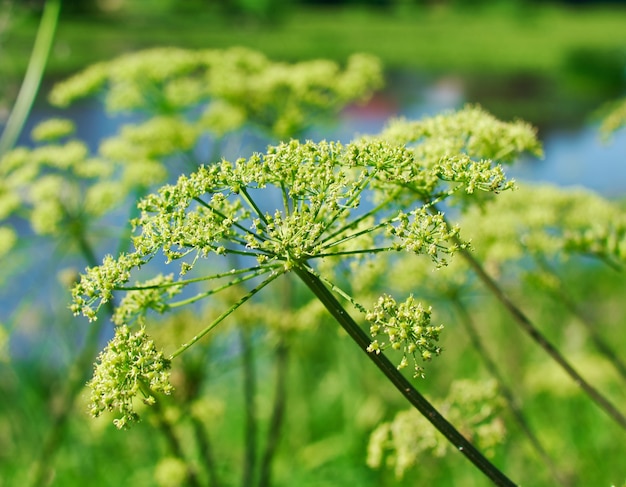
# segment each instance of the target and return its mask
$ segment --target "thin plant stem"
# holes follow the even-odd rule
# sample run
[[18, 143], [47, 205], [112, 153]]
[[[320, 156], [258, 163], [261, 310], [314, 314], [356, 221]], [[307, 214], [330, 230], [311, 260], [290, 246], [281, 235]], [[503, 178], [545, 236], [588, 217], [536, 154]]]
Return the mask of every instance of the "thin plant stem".
[[224, 278], [246, 273], [257, 273], [254, 275], [258, 275], [258, 271], [265, 269], [262, 273], [267, 272], [267, 266], [255, 266], [253, 267], [238, 269], [234, 269], [221, 273], [184, 280], [163, 283], [147, 285], [123, 286], [117, 286], [113, 289], [117, 291], [146, 290], [151, 289], [160, 289], [172, 287], [183, 286], [195, 283]]
[[245, 421], [244, 438], [244, 459], [242, 473], [242, 487], [248, 487], [253, 485], [253, 480], [256, 467], [257, 438], [258, 428], [256, 412], [256, 371], [252, 340], [250, 334], [250, 330], [243, 325], [238, 327], [239, 335], [239, 343], [242, 350], [243, 382], [243, 394]]
[[[283, 334], [280, 333], [275, 353], [275, 387], [273, 404], [269, 427], [267, 432], [265, 448], [260, 461], [258, 487], [271, 487], [272, 462], [277, 449], [284, 420], [287, 398], [286, 386], [289, 358], [289, 347]], [[282, 302], [284, 313], [291, 313], [294, 306], [292, 300], [293, 281], [288, 273], [281, 283], [282, 285]]]
[[466, 249], [460, 248], [461, 254], [484, 284], [494, 296], [504, 307], [519, 326], [547, 353], [591, 399], [622, 428], [626, 430], [626, 417], [607, 399], [578, 373], [555, 347], [545, 337], [526, 315], [511, 301], [498, 284], [485, 270], [475, 257]]
[[15, 103], [0, 139], [0, 156], [13, 148], [22, 131], [38, 91], [53, 42], [61, 7], [61, 0], [46, 0], [42, 16], [25, 76], [21, 86]]
[[[394, 193], [382, 203], [354, 219], [347, 224], [324, 237], [325, 241], [329, 241], [336, 237], [340, 235], [344, 232], [352, 228], [356, 228], [361, 221], [363, 221], [373, 215], [377, 214], [386, 207], [392, 202], [393, 202], [397, 195], [397, 193]], [[343, 237], [342, 240], [333, 242], [324, 246], [330, 246], [335, 245], [339, 242], [343, 241]]]
[[585, 313], [576, 304], [564, 287], [563, 281], [549, 265], [545, 259], [536, 255], [536, 260], [543, 271], [558, 281], [558, 287], [554, 288], [550, 287], [547, 291], [556, 299], [561, 301], [569, 312], [578, 319], [588, 332], [590, 337], [598, 351], [608, 359], [624, 381], [626, 378], [626, 365], [597, 331], [596, 328]]
[[560, 485], [570, 485], [558, 471], [553, 461], [550, 457], [538, 438], [533, 431], [529, 423], [525, 417], [512, 389], [506, 383], [495, 360], [491, 356], [484, 345], [470, 314], [467, 309], [458, 296], [451, 296], [451, 301], [460, 319], [461, 324], [465, 329], [473, 346], [476, 350], [484, 365], [488, 372], [497, 382], [499, 391], [506, 402], [514, 418], [534, 449], [548, 468], [554, 480]]
[[[255, 278], [259, 276], [273, 271], [273, 266], [265, 266], [250, 274], [233, 280], [217, 287], [182, 300], [171, 303], [167, 306], [171, 309], [188, 305], [203, 299], [235, 285], [242, 283]], [[164, 287], [170, 287], [169, 285]]]
[[277, 278], [283, 272], [274, 271], [270, 276], [241, 298], [198, 334], [194, 336], [191, 340], [179, 347], [168, 359], [171, 360], [182, 353], [203, 337], [237, 309], [251, 298], [264, 287]]
[[128, 251], [129, 245], [132, 241], [132, 237], [133, 227], [131, 223], [135, 218], [139, 216], [140, 212], [137, 202], [143, 198], [147, 194], [147, 189], [145, 186], [141, 186], [134, 191], [133, 198], [136, 204], [132, 204], [123, 230], [118, 240], [118, 247], [115, 255], [119, 255]]
[[352, 318], [319, 278], [307, 270], [304, 263], [294, 267], [294, 271], [298, 276], [317, 297], [348, 334], [392, 383], [418, 411], [464, 455], [496, 485], [501, 486], [512, 486], [517, 485], [486, 458], [450, 423], [427, 401], [390, 361], [383, 353], [371, 353], [367, 351], [371, 341], [359, 326]]
[[[184, 462], [187, 467], [187, 484], [191, 487], [200, 487], [201, 485], [194, 469], [189, 466], [189, 462], [186, 460], [180, 439], [176, 435], [172, 426], [166, 418], [159, 399], [157, 399], [153, 405], [152, 412], [153, 416], [156, 420], [159, 429], [164, 435], [168, 448], [173, 456]], [[148, 387], [144, 385], [147, 395], [153, 395], [150, 391]]]
[[190, 415], [191, 419], [190, 419], [194, 434], [198, 443], [200, 453], [207, 471], [211, 487], [218, 487], [222, 484], [219, 479], [216, 462], [213, 454], [213, 450], [209, 435], [201, 421], [197, 417]]
[[[571, 365], [559, 351], [541, 332], [518, 306], [513, 303], [498, 284], [486, 271], [478, 260], [472, 255], [471, 251], [464, 247], [459, 237], [455, 235], [451, 240], [458, 245], [460, 254], [476, 274], [480, 280], [508, 312], [516, 323], [544, 350], [599, 407], [621, 427], [626, 430], [626, 417], [606, 398], [595, 388], [584, 379]], [[436, 205], [430, 205], [430, 211], [438, 212]], [[447, 226], [450, 227], [450, 223], [444, 218]]]

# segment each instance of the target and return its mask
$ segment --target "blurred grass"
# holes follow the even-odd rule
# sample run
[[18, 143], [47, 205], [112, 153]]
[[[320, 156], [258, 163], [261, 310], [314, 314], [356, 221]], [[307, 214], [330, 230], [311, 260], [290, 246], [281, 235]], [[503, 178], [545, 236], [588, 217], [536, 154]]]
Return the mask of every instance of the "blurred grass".
[[[94, 16], [66, 16], [61, 20], [48, 72], [52, 76], [63, 76], [98, 60], [109, 59], [124, 52], [155, 46], [172, 45], [193, 48], [221, 48], [236, 45], [253, 47], [278, 60], [292, 61], [320, 57], [343, 60], [351, 53], [360, 51], [378, 55], [387, 68], [410, 68], [433, 72], [455, 72], [463, 74], [521, 72], [550, 74], [565, 69], [571, 54], [583, 48], [592, 51], [624, 51], [626, 47], [626, 7], [570, 8], [539, 5], [535, 7], [499, 8], [468, 10], [433, 8], [395, 13], [391, 10], [374, 10], [354, 7], [326, 9], [294, 8], [279, 23], [263, 24], [240, 18], [226, 19], [209, 11], [200, 11], [188, 14], [134, 12]], [[38, 20], [32, 16], [17, 15], [5, 35], [7, 47], [0, 70], [3, 74], [19, 75], [24, 72]]]

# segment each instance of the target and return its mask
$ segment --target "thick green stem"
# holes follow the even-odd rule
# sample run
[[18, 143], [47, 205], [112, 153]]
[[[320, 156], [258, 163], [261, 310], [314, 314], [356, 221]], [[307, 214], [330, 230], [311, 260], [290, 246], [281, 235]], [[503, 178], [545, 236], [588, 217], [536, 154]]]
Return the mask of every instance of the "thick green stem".
[[386, 357], [383, 353], [371, 353], [367, 351], [371, 341], [359, 326], [351, 317], [318, 277], [313, 274], [302, 265], [294, 268], [295, 272], [319, 299], [349, 335], [393, 384], [419, 412], [463, 454], [497, 486], [512, 486], [517, 485], [487, 459], [451, 424], [428, 402]]
[[40, 85], [53, 41], [61, 7], [61, 0], [48, 0], [45, 4], [43, 13], [26, 73], [15, 103], [0, 139], [0, 156], [13, 148], [23, 128], [32, 106]]

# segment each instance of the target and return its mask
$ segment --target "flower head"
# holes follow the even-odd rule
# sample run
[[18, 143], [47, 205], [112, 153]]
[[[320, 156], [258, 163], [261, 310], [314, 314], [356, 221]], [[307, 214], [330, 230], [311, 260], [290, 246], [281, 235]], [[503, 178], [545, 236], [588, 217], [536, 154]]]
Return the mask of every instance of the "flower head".
[[154, 401], [152, 394], [158, 392], [170, 395], [172, 388], [169, 377], [170, 363], [156, 347], [143, 328], [133, 333], [128, 326], [117, 327], [115, 336], [99, 355], [93, 377], [88, 384], [91, 391], [90, 413], [96, 417], [106, 411], [118, 412], [119, 416], [114, 422], [118, 428], [125, 428], [140, 418], [133, 403], [135, 398], [140, 394], [144, 396], [145, 402], [150, 403]]

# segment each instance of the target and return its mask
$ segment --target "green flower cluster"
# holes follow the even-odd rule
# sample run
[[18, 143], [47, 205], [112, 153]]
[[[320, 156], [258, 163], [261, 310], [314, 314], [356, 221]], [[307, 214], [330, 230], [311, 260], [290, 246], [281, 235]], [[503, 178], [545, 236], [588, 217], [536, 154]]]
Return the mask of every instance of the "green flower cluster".
[[382, 85], [381, 65], [377, 59], [363, 54], [357, 54], [350, 57], [344, 69], [332, 61], [318, 60], [289, 64], [270, 61], [259, 52], [239, 47], [222, 50], [188, 50], [176, 48], [160, 48], [129, 54], [111, 61], [94, 65], [55, 87], [50, 96], [51, 103], [64, 107], [77, 99], [96, 94], [106, 89], [105, 104], [111, 112], [135, 110], [161, 114], [179, 113], [202, 106], [200, 125], [219, 134], [235, 129], [247, 121], [278, 137], [289, 137], [301, 131], [315, 121], [337, 111], [347, 103], [364, 99]]
[[472, 240], [477, 252], [487, 261], [497, 265], [508, 261], [521, 259], [529, 253], [549, 258], [558, 257], [564, 258], [570, 255], [579, 254], [594, 256], [614, 265], [622, 265], [626, 258], [626, 219], [620, 207], [600, 196], [583, 189], [563, 189], [548, 185], [521, 186], [517, 191], [501, 196], [482, 211], [476, 208], [468, 212], [460, 223]]
[[[415, 159], [420, 161], [420, 173], [415, 175], [415, 167], [399, 166], [388, 177], [394, 181], [404, 181], [411, 197], [416, 195], [425, 201], [431, 201], [457, 193], [455, 201], [462, 206], [479, 202], [490, 193], [497, 193], [513, 188], [513, 183], [504, 176], [501, 164], [513, 162], [521, 153], [528, 152], [537, 156], [542, 156], [542, 149], [533, 127], [521, 121], [511, 122], [500, 121], [479, 107], [467, 106], [461, 110], [415, 121], [403, 119], [392, 120], [377, 138], [393, 143], [405, 145], [413, 151]], [[475, 190], [483, 191], [483, 196], [479, 198]]]
[[[255, 280], [256, 286], [174, 353], [172, 357], [178, 356], [257, 292], [280, 275], [295, 270], [298, 275], [313, 275], [356, 306], [371, 323], [373, 336], [385, 334], [385, 342], [373, 341], [369, 350], [376, 352], [389, 347], [404, 352], [399, 368], [405, 367], [411, 357], [415, 363], [415, 375], [422, 375], [422, 369], [416, 360], [428, 360], [442, 351], [435, 343], [442, 328], [430, 325], [430, 310], [410, 299], [398, 304], [389, 296], [383, 296], [369, 313], [350, 296], [320, 274], [326, 260], [339, 259], [349, 262], [366, 256], [405, 253], [427, 255], [436, 266], [446, 265], [448, 257], [468, 245], [459, 238], [459, 228], [450, 226], [432, 204], [458, 192], [471, 196], [473, 189], [496, 192], [509, 187], [505, 179], [496, 184], [478, 184], [493, 179], [493, 163], [474, 162], [463, 155], [449, 156], [463, 163], [450, 165], [458, 174], [442, 174], [441, 164], [428, 164], [418, 157], [419, 148], [375, 137], [360, 139], [346, 145], [335, 142], [300, 142], [295, 140], [269, 147], [266, 152], [232, 162], [225, 160], [210, 166], [202, 166], [195, 172], [145, 197], [139, 204], [140, 216], [134, 220], [134, 251], [114, 259], [108, 256], [101, 266], [89, 268], [73, 290], [73, 311], [94, 320], [100, 307], [111, 300], [114, 293], [126, 294], [115, 317], [117, 325], [124, 326], [138, 320], [141, 324], [147, 310], [161, 311], [198, 301], [248, 280]], [[158, 257], [165, 257], [165, 264], [175, 266], [178, 276], [126, 286], [135, 270]], [[192, 296], [174, 301], [174, 296], [189, 284], [220, 282]], [[423, 181], [437, 179], [437, 193], [421, 200], [415, 197], [414, 188], [424, 188]], [[234, 262], [220, 257], [229, 255], [251, 265], [219, 272], [219, 266]], [[100, 384], [103, 389], [116, 384]], [[198, 266], [209, 259], [208, 266]]]
[[389, 343], [375, 339], [368, 348], [369, 352], [379, 353], [388, 348], [402, 351], [403, 357], [397, 369], [405, 368], [408, 364], [410, 356], [414, 364], [414, 377], [424, 377], [423, 368], [417, 363], [418, 355], [424, 361], [430, 361], [433, 356], [441, 354], [441, 348], [436, 343], [444, 326], [430, 326], [431, 308], [424, 308], [421, 303], [416, 303], [414, 297], [410, 296], [403, 302], [398, 304], [392, 296], [382, 295], [373, 309], [366, 314], [366, 320], [370, 322], [370, 333], [372, 337], [383, 336], [388, 339]]
[[[427, 419], [415, 410], [400, 411], [392, 421], [381, 424], [371, 434], [368, 449], [367, 463], [372, 468], [393, 468], [398, 479], [403, 478], [408, 470], [418, 465], [419, 460], [425, 451], [430, 451], [437, 456], [443, 456], [451, 446], [429, 423]], [[488, 454], [493, 455], [496, 446], [503, 441], [506, 433], [503, 421], [498, 417], [504, 406], [494, 381], [476, 382], [465, 380], [459, 380], [452, 383], [449, 394], [441, 403], [439, 409], [446, 412], [448, 419], [458, 426], [463, 434]]]
[[[33, 130], [33, 137], [42, 140], [51, 141], [31, 149], [17, 148], [5, 154], [0, 160], [0, 220], [5, 219], [13, 214], [29, 219], [35, 233], [43, 235], [57, 235], [74, 231], [84, 215], [99, 217], [111, 208], [120, 189], [109, 188], [106, 180], [111, 174], [112, 168], [100, 159], [90, 157], [87, 145], [77, 140], [66, 140], [56, 141], [55, 137], [64, 137], [73, 132], [73, 125], [69, 120], [54, 120], [45, 122]], [[103, 197], [104, 193], [108, 193], [108, 197]], [[86, 188], [84, 182], [89, 183]]]
[[[74, 310], [93, 318], [100, 305], [110, 299], [110, 290], [127, 282], [131, 271], [162, 251], [169, 262], [178, 261], [181, 276], [192, 270], [198, 258], [216, 255], [234, 254], [253, 257], [268, 270], [277, 264], [285, 271], [308, 260], [341, 254], [356, 255], [387, 251], [405, 251], [428, 254], [438, 263], [442, 253], [453, 253], [459, 245], [448, 241], [459, 229], [448, 229], [440, 215], [431, 215], [421, 206], [407, 214], [398, 208], [393, 193], [386, 195], [384, 204], [364, 214], [357, 211], [370, 184], [379, 173], [401, 163], [419, 164], [407, 150], [379, 142], [358, 142], [344, 146], [340, 143], [291, 141], [268, 149], [266, 155], [256, 154], [248, 159], [202, 167], [190, 176], [181, 176], [176, 184], [164, 186], [158, 193], [147, 196], [140, 204], [141, 215], [134, 223], [140, 231], [133, 240], [136, 251], [117, 260], [108, 259], [100, 266], [89, 270], [74, 291]], [[375, 247], [368, 246], [348, 251], [335, 249], [366, 234], [372, 235]], [[275, 198], [263, 198], [266, 209], [256, 202], [259, 194], [273, 194]], [[359, 227], [366, 217], [371, 217], [367, 228]]]
[[458, 226], [450, 227], [445, 220], [443, 213], [431, 214], [425, 207], [421, 207], [408, 214], [400, 213], [393, 225], [388, 228], [389, 234], [399, 239], [398, 248], [418, 254], [427, 253], [439, 267], [447, 264], [446, 254], [452, 255], [461, 248], [468, 248], [468, 243], [457, 243], [460, 230]]
[[161, 314], [167, 311], [168, 307], [164, 304], [163, 294], [170, 298], [179, 293], [181, 289], [175, 285], [169, 285], [173, 283], [173, 274], [168, 276], [159, 275], [142, 283], [136, 283], [137, 290], [130, 288], [120, 303], [116, 308], [111, 320], [117, 325], [130, 324], [134, 319], [138, 319], [142, 325], [144, 321], [143, 319], [148, 310], [153, 310]]
[[[344, 69], [329, 60], [292, 64], [272, 62], [257, 52], [241, 48], [196, 51], [172, 48], [138, 52], [92, 66], [54, 87], [49, 101], [62, 108], [81, 98], [102, 94], [110, 112], [134, 111], [147, 116], [145, 120], [124, 126], [118, 134], [101, 142], [96, 155], [91, 155], [85, 143], [76, 139], [74, 123], [64, 119], [50, 119], [33, 129], [32, 138], [38, 144], [34, 149], [18, 148], [4, 155], [0, 161], [0, 221], [15, 213], [28, 220], [37, 234], [76, 237], [87, 232], [84, 227], [125, 202], [129, 195], [145, 194], [147, 188], [164, 183], [171, 172], [179, 175], [181, 163], [196, 170], [198, 158], [193, 155], [201, 139], [208, 135], [218, 138], [249, 123], [273, 138], [293, 136], [320, 119], [329, 117], [349, 103], [365, 99], [383, 83], [380, 64], [373, 56], [352, 55]], [[0, 226], [3, 237], [0, 254], [8, 253], [17, 238], [9, 225]]]
[[96, 417], [106, 411], [116, 412], [121, 416], [113, 422], [119, 428], [126, 428], [131, 422], [139, 420], [133, 401], [139, 393], [143, 394], [145, 403], [149, 404], [155, 402], [154, 393], [170, 394], [172, 390], [169, 371], [170, 363], [156, 347], [143, 328], [134, 333], [126, 326], [116, 327], [116, 335], [99, 355], [92, 380], [88, 384], [91, 390], [91, 398], [90, 413]]
[[[94, 267], [88, 269], [88, 273], [89, 279], [82, 278], [74, 287], [72, 291], [73, 298], [73, 302], [70, 307], [74, 314], [81, 313], [91, 321], [96, 320], [96, 314], [102, 304], [108, 303], [112, 299], [114, 290], [120, 285], [126, 282], [130, 279], [130, 270], [135, 267], [138, 267], [144, 263], [137, 254], [121, 254], [116, 261], [110, 254], [104, 257], [102, 265]], [[94, 302], [98, 302], [97, 307], [93, 307]]]
[[542, 148], [536, 137], [536, 130], [530, 125], [522, 121], [510, 122], [500, 121], [479, 107], [470, 105], [456, 112], [446, 113], [415, 121], [403, 119], [392, 120], [382, 132], [380, 137], [391, 142], [410, 145], [415, 145], [416, 154], [427, 165], [437, 164], [442, 156], [452, 156], [463, 154], [479, 159], [489, 159], [505, 163], [513, 162], [521, 152], [528, 151], [538, 156], [542, 155]]

